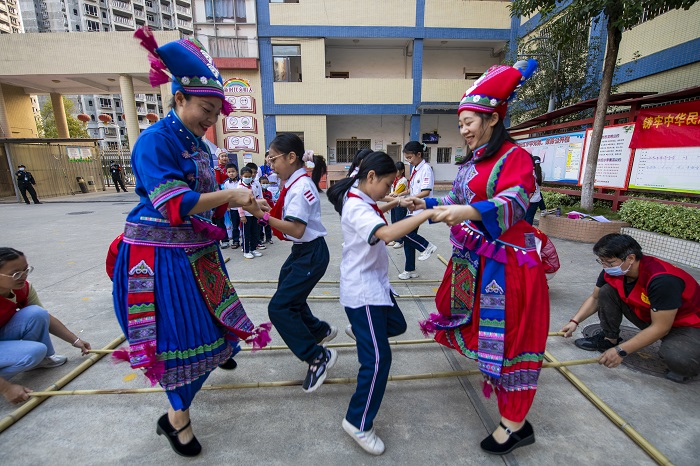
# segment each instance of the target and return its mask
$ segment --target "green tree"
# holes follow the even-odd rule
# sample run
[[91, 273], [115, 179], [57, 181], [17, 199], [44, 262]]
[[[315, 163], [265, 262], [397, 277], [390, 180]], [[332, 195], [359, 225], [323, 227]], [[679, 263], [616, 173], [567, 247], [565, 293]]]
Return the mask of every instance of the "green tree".
[[584, 181], [582, 186], [581, 209], [591, 212], [593, 208], [594, 179], [605, 120], [623, 30], [628, 30], [646, 20], [650, 20], [667, 11], [674, 9], [688, 9], [698, 0], [572, 0], [566, 3], [559, 0], [514, 0], [511, 6], [511, 15], [516, 16], [527, 16], [534, 13], [540, 13], [540, 24], [544, 24], [555, 15], [569, 18], [574, 22], [585, 24], [593, 22], [604, 21], [607, 32], [607, 42], [600, 88], [590, 144], [589, 155], [584, 171]]
[[[45, 138], [58, 138], [57, 128], [52, 105], [52, 103], [49, 99], [42, 107], [40, 111], [41, 117], [41, 121], [37, 123], [38, 130], [40, 135]], [[90, 137], [85, 124], [72, 116], [72, 110], [74, 106], [74, 102], [63, 96], [64, 106], [70, 138], [88, 138]]]
[[[518, 92], [518, 98], [508, 107], [512, 124], [517, 124], [548, 112], [550, 99], [554, 105], [553, 109], [569, 106], [598, 94], [600, 83], [587, 77], [587, 63], [599, 56], [601, 48], [600, 40], [593, 38], [589, 41], [590, 24], [580, 23], [567, 16], [557, 16], [534, 30], [524, 37], [518, 38], [517, 46], [518, 58], [536, 58], [540, 64], [538, 70]], [[592, 116], [581, 112], [561, 117], [560, 121], [568, 121]]]

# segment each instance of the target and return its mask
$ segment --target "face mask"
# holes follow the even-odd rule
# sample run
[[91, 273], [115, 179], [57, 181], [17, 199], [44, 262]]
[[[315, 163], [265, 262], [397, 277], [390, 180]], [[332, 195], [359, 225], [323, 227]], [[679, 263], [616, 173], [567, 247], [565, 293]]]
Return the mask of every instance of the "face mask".
[[250, 178], [246, 177], [241, 179], [244, 184], [248, 185], [252, 183], [252, 178]]
[[19, 168], [19, 171], [25, 171], [25, 169], [26, 168], [23, 167]]
[[603, 268], [604, 272], [609, 275], [612, 276], [620, 276], [624, 275], [630, 270], [631, 266], [631, 264], [626, 270], [622, 271], [621, 265], [619, 265], [614, 267]]
[[261, 186], [263, 189], [267, 189], [269, 186], [269, 184], [261, 184]]

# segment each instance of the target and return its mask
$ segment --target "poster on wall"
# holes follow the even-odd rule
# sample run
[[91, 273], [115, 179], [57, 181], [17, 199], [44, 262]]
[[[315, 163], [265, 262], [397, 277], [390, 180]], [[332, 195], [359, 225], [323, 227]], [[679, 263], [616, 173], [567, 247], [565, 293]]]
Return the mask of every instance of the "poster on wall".
[[243, 150], [258, 153], [258, 141], [256, 137], [252, 136], [229, 136], [225, 138], [225, 148], [232, 151]]
[[230, 103], [234, 111], [252, 112], [254, 113], [256, 109], [255, 104], [255, 99], [251, 96], [226, 96], [226, 100]]
[[518, 140], [518, 144], [532, 155], [540, 158], [543, 176], [545, 181], [555, 182], [574, 183], [578, 182], [585, 136], [584, 131], [564, 134]]
[[[598, 157], [594, 186], [600, 188], [623, 189], [627, 188], [627, 179], [632, 159], [632, 151], [629, 147], [633, 134], [634, 128], [633, 124], [609, 126], [604, 128]], [[584, 171], [588, 157], [592, 129], [587, 129], [583, 160], [581, 166], [579, 186], [584, 183]]]
[[700, 138], [700, 100], [652, 108], [640, 111], [636, 120], [634, 133], [630, 145], [632, 149], [647, 148], [661, 148], [696, 147]]
[[700, 147], [679, 147], [675, 148], [648, 148], [636, 149], [629, 182], [629, 188], [645, 189], [700, 194]]
[[234, 115], [230, 115], [223, 118], [223, 126], [224, 133], [228, 133], [236, 131], [257, 133], [257, 121], [254, 117], [245, 115], [241, 116]]
[[68, 158], [70, 162], [75, 162], [90, 161], [92, 158], [92, 153], [90, 147], [66, 147], [66, 151]]

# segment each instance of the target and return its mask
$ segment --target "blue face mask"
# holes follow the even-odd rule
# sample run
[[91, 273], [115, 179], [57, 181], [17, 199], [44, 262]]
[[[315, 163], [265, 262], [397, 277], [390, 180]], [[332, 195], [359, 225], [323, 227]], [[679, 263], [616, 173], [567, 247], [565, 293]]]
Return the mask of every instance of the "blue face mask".
[[621, 265], [623, 264], [613, 267], [603, 268], [604, 272], [607, 274], [611, 276], [620, 276], [624, 275], [630, 270], [631, 266], [631, 264], [626, 270], [622, 270]]
[[252, 178], [244, 177], [242, 180], [244, 184], [248, 185], [252, 183]]

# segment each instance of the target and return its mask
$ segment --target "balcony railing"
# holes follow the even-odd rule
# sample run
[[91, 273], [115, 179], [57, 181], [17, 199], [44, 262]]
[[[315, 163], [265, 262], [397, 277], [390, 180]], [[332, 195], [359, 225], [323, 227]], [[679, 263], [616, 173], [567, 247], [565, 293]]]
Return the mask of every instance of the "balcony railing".
[[258, 58], [258, 45], [256, 39], [246, 38], [219, 38], [217, 39], [209, 38], [209, 50], [213, 57], [228, 58]]
[[120, 10], [130, 12], [132, 11], [132, 7], [130, 3], [126, 3], [118, 0], [112, 0], [112, 7]]
[[132, 19], [122, 17], [117, 15], [113, 15], [113, 21], [121, 25], [133, 27], [134, 23]]
[[170, 28], [174, 27], [173, 26], [172, 21], [168, 19], [163, 19], [162, 24], [163, 22], [163, 27]]
[[191, 9], [178, 5], [176, 7], [177, 12], [191, 17]]
[[172, 9], [169, 6], [161, 5], [161, 9], [160, 7], [162, 13], [169, 15], [172, 13]]
[[141, 115], [145, 115], [147, 112], [146, 108], [144, 107], [137, 107], [137, 114]]
[[178, 27], [190, 30], [192, 30], [192, 22], [179, 19], [177, 21]]
[[134, 15], [135, 17], [144, 18], [145, 16], [145, 12], [142, 10], [135, 9], [134, 11]]

